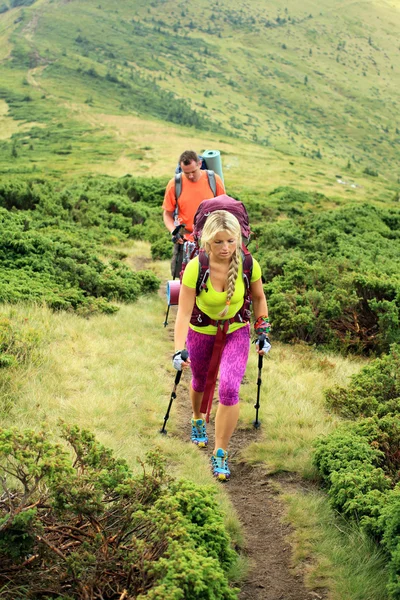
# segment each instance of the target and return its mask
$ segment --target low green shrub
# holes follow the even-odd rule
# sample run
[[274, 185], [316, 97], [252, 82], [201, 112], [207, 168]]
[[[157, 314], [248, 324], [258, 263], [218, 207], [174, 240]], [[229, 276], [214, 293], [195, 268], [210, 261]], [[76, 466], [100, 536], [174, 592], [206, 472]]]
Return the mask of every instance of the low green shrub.
[[223, 517], [214, 496], [215, 487], [201, 487], [186, 481], [176, 481], [167, 475], [165, 460], [155, 451], [148, 454], [142, 474], [133, 475], [125, 461], [114, 457], [112, 451], [99, 444], [91, 433], [73, 426], [63, 426], [62, 437], [69, 447], [54, 442], [48, 431], [20, 431], [16, 429], [0, 430], [0, 466], [5, 494], [0, 502], [0, 595], [5, 600], [23, 599], [27, 587], [31, 598], [44, 597], [50, 589], [53, 597], [81, 599], [98, 596], [99, 592], [108, 597], [121, 598], [125, 589], [130, 597], [140, 598], [234, 600], [238, 594], [228, 583], [227, 572], [237, 558], [223, 524]]
[[151, 253], [153, 260], [163, 260], [172, 258], [172, 253], [173, 247], [171, 241], [171, 236], [168, 234], [163, 234], [160, 238], [153, 242], [151, 246]]
[[381, 416], [392, 413], [398, 414], [400, 410], [400, 345], [392, 344], [390, 353], [374, 360], [361, 369], [359, 373], [352, 376], [349, 384], [346, 388], [338, 386], [329, 389], [324, 392], [328, 407], [346, 417], [357, 418], [377, 415]]
[[368, 534], [381, 543], [388, 555], [390, 581], [388, 587], [390, 599], [400, 598], [400, 585], [399, 538], [400, 530], [400, 421], [397, 414], [387, 414], [380, 419], [376, 416], [343, 424], [328, 436], [316, 440], [313, 460], [327, 486], [331, 505], [349, 519], [354, 521]]
[[[114, 301], [133, 302], [141, 295], [156, 292], [160, 283], [153, 273], [146, 271], [134, 272], [123, 262], [124, 256], [106, 249], [104, 245], [132, 237], [132, 230], [148, 220], [155, 209], [148, 206], [143, 198], [132, 202], [128, 196], [123, 181], [99, 178], [72, 185], [58, 192], [53, 184], [39, 180], [3, 182], [0, 186], [0, 217], [0, 301], [11, 303], [21, 301], [44, 301], [55, 310], [74, 310], [86, 316], [98, 311], [113, 313], [118, 308], [110, 303]], [[110, 258], [106, 263], [102, 258], [102, 254]]]
[[389, 554], [391, 558], [388, 565], [389, 577], [388, 589], [390, 597], [394, 600], [399, 600], [400, 596], [400, 486], [399, 484], [390, 492], [387, 504], [383, 508], [381, 514], [381, 526], [383, 531], [382, 544]]
[[278, 211], [278, 218], [270, 222], [256, 224], [250, 248], [260, 262], [265, 280], [265, 287], [273, 320], [273, 335], [285, 342], [300, 341], [320, 345], [345, 353], [379, 354], [387, 352], [391, 344], [400, 342], [400, 210], [377, 208], [369, 205], [355, 206], [323, 211], [318, 210], [322, 197], [279, 187], [271, 193], [266, 202]]
[[0, 367], [8, 367], [15, 366], [33, 357], [43, 342], [44, 338], [44, 333], [30, 324], [29, 317], [22, 317], [10, 311], [4, 309], [0, 311]]

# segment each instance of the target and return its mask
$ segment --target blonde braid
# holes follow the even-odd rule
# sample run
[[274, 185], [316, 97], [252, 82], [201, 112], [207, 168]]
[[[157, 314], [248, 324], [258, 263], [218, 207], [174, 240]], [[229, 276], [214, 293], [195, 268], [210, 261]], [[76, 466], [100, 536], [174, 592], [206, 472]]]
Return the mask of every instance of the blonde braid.
[[238, 274], [239, 266], [240, 248], [237, 247], [235, 252], [232, 254], [227, 277], [227, 284], [228, 282], [227, 291], [227, 296], [226, 305], [222, 311], [218, 315], [223, 318], [227, 313], [229, 309], [230, 301], [234, 293], [235, 289], [236, 282]]

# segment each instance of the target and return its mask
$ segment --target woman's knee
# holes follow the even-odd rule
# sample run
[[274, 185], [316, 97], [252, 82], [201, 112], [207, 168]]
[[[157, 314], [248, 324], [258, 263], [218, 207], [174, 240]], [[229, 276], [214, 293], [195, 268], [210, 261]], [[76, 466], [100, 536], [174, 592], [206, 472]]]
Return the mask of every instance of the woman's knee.
[[220, 386], [219, 393], [219, 401], [222, 405], [227, 406], [231, 406], [235, 405], [239, 403], [239, 395], [238, 390], [230, 387], [222, 388], [222, 390]]
[[196, 393], [200, 393], [204, 392], [205, 388], [206, 380], [202, 378], [197, 378], [197, 379], [193, 377], [191, 383], [192, 388]]

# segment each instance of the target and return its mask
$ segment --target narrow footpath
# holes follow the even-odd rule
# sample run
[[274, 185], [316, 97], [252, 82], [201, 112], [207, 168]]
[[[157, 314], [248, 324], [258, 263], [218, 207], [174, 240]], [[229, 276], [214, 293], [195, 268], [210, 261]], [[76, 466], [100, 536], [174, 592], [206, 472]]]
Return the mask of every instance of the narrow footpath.
[[[276, 482], [284, 489], [288, 485], [293, 485], [295, 479], [291, 482], [287, 474], [283, 476], [272, 476], [267, 474], [264, 468], [258, 466], [254, 467], [242, 461], [240, 457], [241, 450], [262, 435], [262, 430], [239, 430], [235, 432], [230, 445], [230, 464], [232, 476], [229, 482], [220, 484], [225, 486], [243, 528], [246, 542], [245, 551], [251, 565], [247, 580], [241, 585], [240, 600], [327, 600], [327, 594], [307, 590], [304, 585], [304, 573], [292, 567], [291, 560], [291, 547], [288, 540], [292, 528], [283, 521], [284, 507], [277, 491]], [[190, 443], [190, 418], [188, 377], [181, 380], [174, 406], [179, 421], [177, 434], [181, 439]], [[210, 454], [213, 447], [213, 421], [211, 417], [208, 429], [209, 439], [209, 448], [201, 451]]]

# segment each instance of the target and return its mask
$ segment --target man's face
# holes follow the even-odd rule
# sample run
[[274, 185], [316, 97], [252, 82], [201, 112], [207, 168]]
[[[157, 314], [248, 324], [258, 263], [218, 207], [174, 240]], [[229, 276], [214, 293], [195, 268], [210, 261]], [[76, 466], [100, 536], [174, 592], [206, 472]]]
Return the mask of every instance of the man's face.
[[193, 160], [189, 165], [185, 165], [182, 163], [180, 164], [182, 171], [184, 175], [189, 181], [196, 182], [200, 179], [201, 175], [200, 164], [201, 166], [201, 161], [197, 162]]

